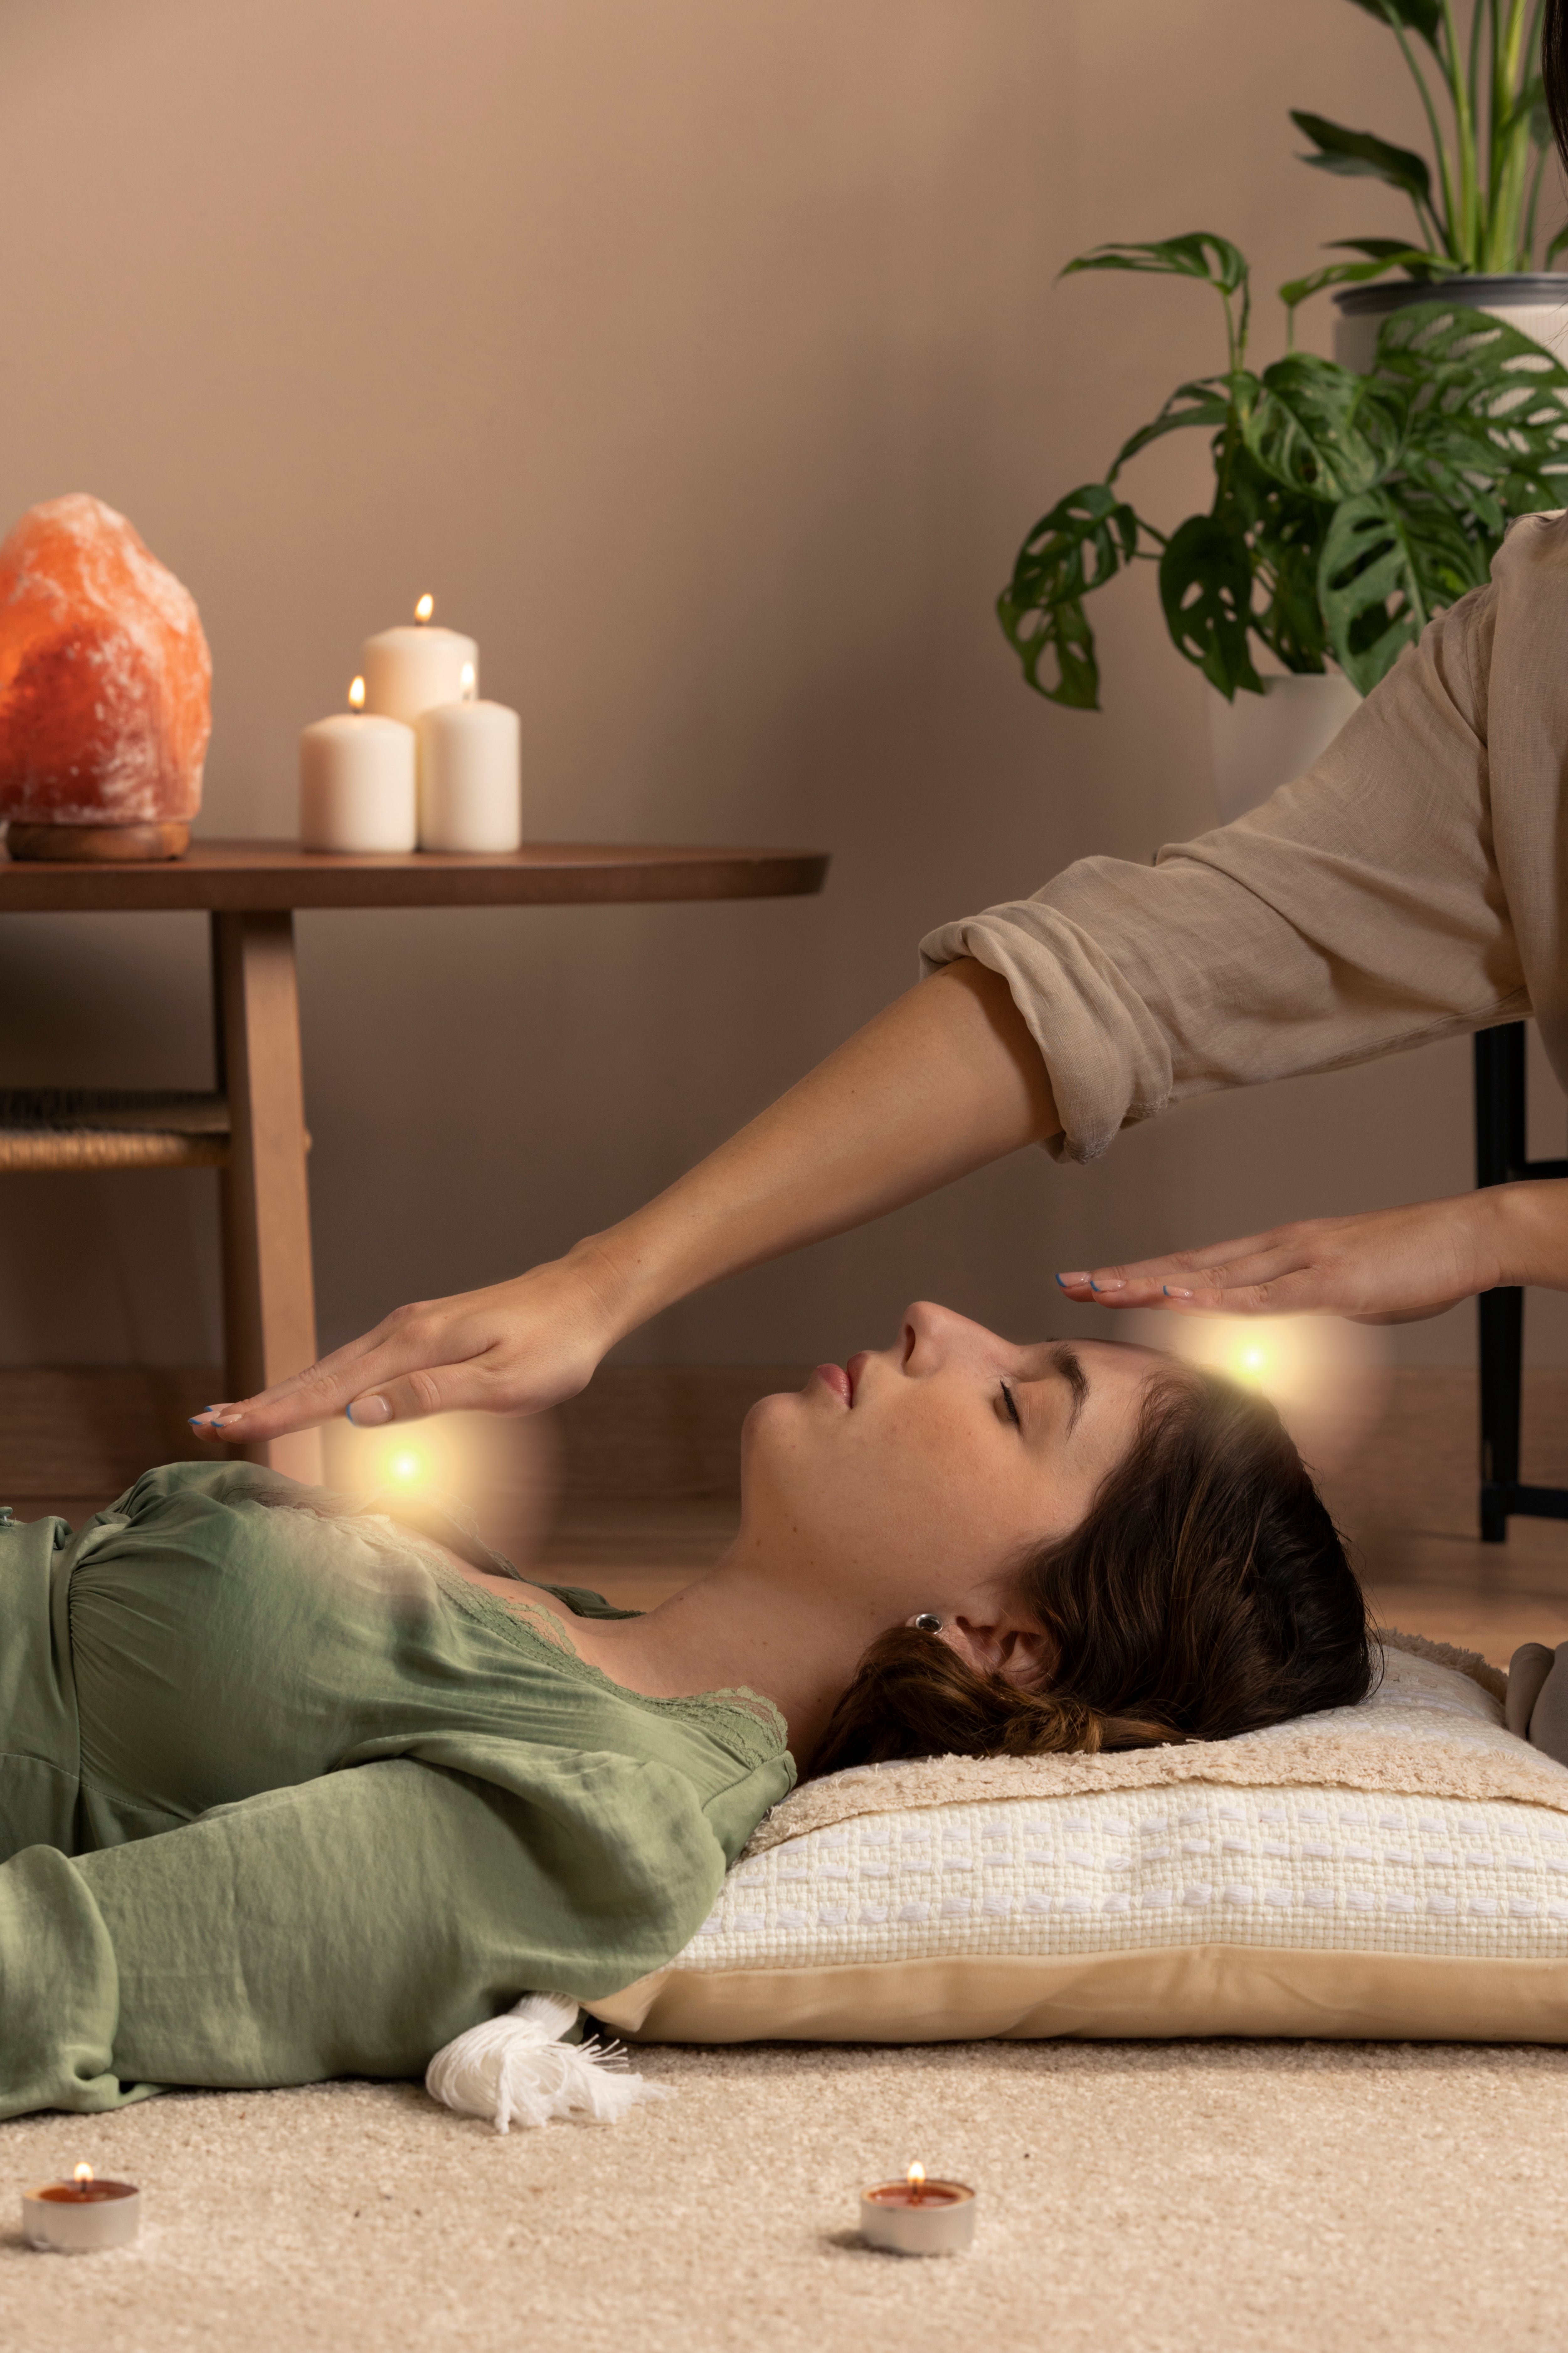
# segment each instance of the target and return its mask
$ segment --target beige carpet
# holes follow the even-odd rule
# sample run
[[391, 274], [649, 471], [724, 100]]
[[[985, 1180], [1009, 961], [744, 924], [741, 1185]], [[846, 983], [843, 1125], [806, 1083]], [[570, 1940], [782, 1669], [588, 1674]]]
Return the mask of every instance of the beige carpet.
[[[353, 2084], [289, 2093], [166, 2097], [106, 2120], [36, 2117], [0, 2126], [0, 2340], [10, 2353], [152, 2353], [194, 2346], [237, 2353], [939, 2353], [1047, 2346], [1062, 2353], [1342, 2353], [1364, 2348], [1561, 2348], [1568, 2336], [1568, 2053], [1529, 2049], [1228, 2044], [649, 2051], [643, 2068], [679, 2094], [611, 2128], [556, 2126], [504, 2138], [438, 2110], [413, 2087]], [[981, 2188], [981, 2232], [971, 2256], [923, 2263], [864, 2252], [853, 2237], [858, 2185], [900, 2171], [916, 2156]], [[136, 2250], [70, 2259], [30, 2253], [15, 2223], [18, 2190], [84, 2158], [143, 2185], [148, 2221]]]

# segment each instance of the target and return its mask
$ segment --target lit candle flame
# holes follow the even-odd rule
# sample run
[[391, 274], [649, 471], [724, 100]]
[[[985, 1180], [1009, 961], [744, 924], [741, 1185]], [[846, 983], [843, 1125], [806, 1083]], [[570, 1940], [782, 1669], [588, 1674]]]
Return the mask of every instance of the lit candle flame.
[[94, 2178], [94, 2170], [91, 2165], [87, 2163], [79, 2163], [74, 2169], [73, 2179], [79, 2184], [85, 2184], [92, 2181]]
[[914, 2203], [921, 2203], [926, 2178], [925, 2168], [921, 2163], [913, 2163], [908, 2169], [907, 2179]]
[[426, 592], [417, 599], [415, 608], [415, 617], [417, 624], [424, 625], [430, 621], [434, 612], [434, 596]]
[[460, 675], [461, 700], [467, 702], [474, 699], [477, 682], [475, 665], [469, 661], [462, 665]]
[[365, 699], [365, 683], [363, 677], [356, 676], [353, 681], [348, 691], [348, 700], [351, 710], [356, 712], [362, 712]]

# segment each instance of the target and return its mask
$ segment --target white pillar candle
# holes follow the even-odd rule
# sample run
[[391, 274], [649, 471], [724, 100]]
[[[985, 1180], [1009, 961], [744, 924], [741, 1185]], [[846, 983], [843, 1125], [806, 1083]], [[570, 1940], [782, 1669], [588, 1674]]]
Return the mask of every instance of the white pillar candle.
[[464, 668], [471, 669], [477, 688], [479, 653], [476, 642], [465, 635], [431, 625], [435, 599], [426, 595], [417, 601], [416, 625], [392, 628], [365, 639], [362, 651], [362, 664], [366, 685], [366, 711], [412, 724], [423, 711], [434, 705], [455, 702], [462, 698]]
[[491, 702], [467, 700], [437, 706], [422, 712], [416, 723], [418, 752], [419, 848], [424, 850], [479, 853], [516, 850], [521, 843], [520, 719], [514, 709]]
[[417, 834], [416, 737], [412, 727], [397, 720], [362, 712], [364, 681], [356, 678], [351, 690], [352, 710], [315, 723], [302, 730], [300, 744], [300, 842], [304, 849], [321, 852], [363, 853], [408, 852], [416, 848]]

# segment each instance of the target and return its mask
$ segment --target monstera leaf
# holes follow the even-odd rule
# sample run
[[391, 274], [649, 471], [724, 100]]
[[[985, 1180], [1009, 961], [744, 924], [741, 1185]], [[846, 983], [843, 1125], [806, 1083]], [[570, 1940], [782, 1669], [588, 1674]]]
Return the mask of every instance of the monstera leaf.
[[[1321, 671], [1331, 652], [1365, 692], [1435, 613], [1481, 583], [1511, 519], [1568, 501], [1568, 367], [1506, 322], [1445, 298], [1440, 287], [1384, 322], [1372, 373], [1363, 377], [1313, 354], [1292, 352], [1258, 375], [1246, 366], [1248, 280], [1246, 259], [1226, 238], [1197, 232], [1160, 242], [1107, 245], [1075, 259], [1065, 273], [1109, 269], [1183, 277], [1213, 287], [1225, 307], [1229, 364], [1223, 373], [1181, 384], [1154, 419], [1124, 441], [1105, 480], [1071, 491], [1033, 528], [996, 609], [1030, 685], [1047, 698], [1075, 708], [1098, 709], [1100, 676], [1086, 599], [1135, 560], [1159, 551], [1159, 586], [1167, 625], [1178, 649], [1226, 695], [1263, 690], [1250, 653], [1254, 637], [1293, 673]], [[1117, 486], [1123, 467], [1162, 437], [1193, 427], [1208, 432], [1215, 482], [1211, 510], [1183, 522], [1168, 538], [1140, 516]], [[1425, 203], [1426, 165], [1385, 143], [1304, 115], [1328, 168], [1391, 177]], [[1445, 266], [1438, 249], [1376, 238], [1347, 241], [1362, 256], [1281, 289], [1289, 305], [1321, 283], [1363, 278], [1398, 265], [1415, 276]], [[1358, 0], [1390, 24], [1430, 38], [1437, 19], [1426, 0]]]
[[1093, 270], [1118, 270], [1184, 276], [1213, 285], [1226, 294], [1245, 290], [1248, 282], [1249, 268], [1238, 247], [1211, 232], [1192, 232], [1169, 239], [1141, 243], [1119, 241], [1096, 248], [1067, 263], [1060, 276]]
[[1312, 353], [1291, 353], [1265, 370], [1257, 398], [1245, 412], [1242, 429], [1247, 448], [1260, 467], [1287, 488], [1331, 504], [1368, 490], [1380, 480], [1394, 455], [1383, 410], [1374, 406], [1362, 410], [1363, 378]]
[[1257, 380], [1243, 374], [1192, 381], [1178, 387], [1155, 419], [1132, 435], [1121, 448], [1106, 478], [1112, 484], [1126, 463], [1146, 447], [1170, 432], [1189, 427], [1224, 428], [1230, 417], [1232, 402], [1239, 389], [1250, 387], [1255, 397]]
[[[1239, 366], [1245, 351], [1250, 314], [1249, 266], [1235, 244], [1211, 232], [1190, 232], [1173, 238], [1146, 242], [1118, 242], [1099, 247], [1069, 262], [1060, 273], [1063, 277], [1087, 271], [1113, 270], [1185, 277], [1216, 289], [1225, 303], [1232, 367]], [[1232, 314], [1231, 301], [1239, 296], [1239, 315]]]
[[1159, 586], [1168, 628], [1176, 646], [1229, 701], [1239, 688], [1263, 691], [1249, 654], [1253, 571], [1245, 529], [1238, 515], [1222, 512], [1189, 518], [1172, 536], [1160, 561]]
[[1405, 307], [1386, 320], [1379, 335], [1372, 384], [1380, 396], [1402, 406], [1404, 439], [1409, 450], [1467, 452], [1468, 462], [1499, 478], [1568, 462], [1568, 371], [1508, 322], [1458, 303], [1436, 300]]
[[1226, 463], [1227, 504], [1251, 548], [1256, 586], [1263, 592], [1264, 603], [1254, 610], [1257, 633], [1291, 671], [1321, 671], [1328, 644], [1318, 594], [1318, 571], [1322, 545], [1334, 509], [1322, 501], [1293, 492], [1257, 464], [1244, 446], [1231, 451]]
[[[1036, 525], [1021, 548], [1010, 583], [998, 600], [997, 610], [1005, 631], [1019, 654], [1028, 683], [1048, 699], [1077, 708], [1098, 709], [1099, 675], [1092, 637], [1083, 608], [1084, 595], [1101, 586], [1137, 554], [1140, 525], [1134, 511], [1106, 484], [1089, 484], [1067, 495]], [[1049, 658], [1056, 662], [1056, 683], [1041, 678], [1041, 665]]]
[[1381, 487], [1342, 503], [1332, 515], [1319, 565], [1319, 596], [1331, 645], [1340, 664], [1363, 695], [1384, 675], [1405, 646], [1414, 641], [1432, 615], [1487, 579], [1490, 551], [1468, 536], [1454, 515], [1436, 501], [1400, 496]]

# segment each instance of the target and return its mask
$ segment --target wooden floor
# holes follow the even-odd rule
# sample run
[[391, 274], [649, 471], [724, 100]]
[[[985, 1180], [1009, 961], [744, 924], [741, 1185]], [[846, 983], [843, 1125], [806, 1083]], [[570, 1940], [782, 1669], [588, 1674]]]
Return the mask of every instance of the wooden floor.
[[[1568, 1524], [1516, 1520], [1506, 1546], [1486, 1546], [1458, 1525], [1422, 1525], [1422, 1514], [1391, 1524], [1383, 1517], [1358, 1525], [1352, 1514], [1342, 1512], [1378, 1622], [1478, 1651], [1502, 1667], [1521, 1641], [1568, 1641]], [[553, 1528], [529, 1565], [538, 1579], [590, 1586], [626, 1608], [650, 1608], [716, 1561], [735, 1530], [738, 1506], [731, 1498], [573, 1499], [560, 1505]], [[75, 1525], [104, 1505], [104, 1497], [16, 1498], [19, 1519], [58, 1512]], [[493, 1539], [506, 1551], [506, 1531], [497, 1529]]]

